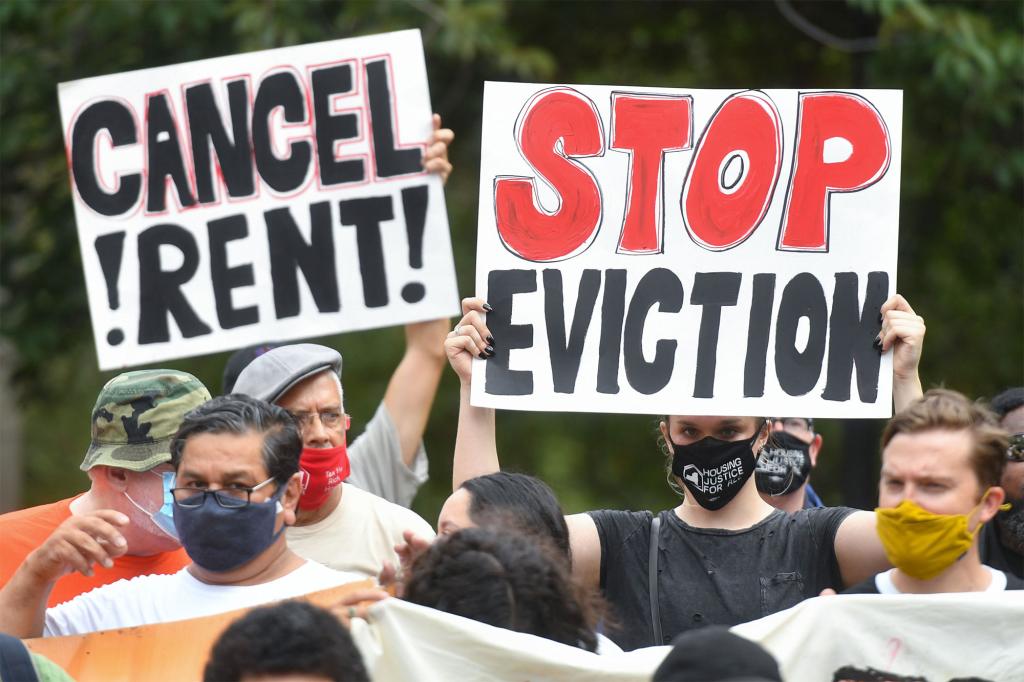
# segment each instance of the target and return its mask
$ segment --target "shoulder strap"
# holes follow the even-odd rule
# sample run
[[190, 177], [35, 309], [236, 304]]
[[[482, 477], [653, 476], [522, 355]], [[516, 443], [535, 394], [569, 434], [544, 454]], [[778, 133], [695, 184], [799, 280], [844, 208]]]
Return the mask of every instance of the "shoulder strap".
[[659, 515], [655, 514], [652, 521], [650, 538], [649, 559], [649, 589], [651, 618], [654, 637], [653, 645], [657, 646], [664, 645], [661, 624], [658, 588], [658, 571], [660, 524], [661, 520]]
[[20, 639], [0, 632], [0, 680], [7, 682], [38, 682], [39, 678], [33, 665], [29, 651], [25, 645]]

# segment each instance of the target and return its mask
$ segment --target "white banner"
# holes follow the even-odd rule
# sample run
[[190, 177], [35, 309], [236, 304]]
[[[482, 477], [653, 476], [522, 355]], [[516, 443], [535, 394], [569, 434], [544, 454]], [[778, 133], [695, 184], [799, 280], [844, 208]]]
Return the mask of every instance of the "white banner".
[[428, 85], [419, 31], [405, 31], [231, 56], [62, 83], [59, 95], [83, 263], [100, 369], [109, 369], [224, 350], [265, 341], [281, 341], [450, 316], [457, 312], [457, 290], [441, 180], [423, 171], [420, 161], [433, 132]]
[[480, 184], [476, 290], [494, 309], [487, 318], [497, 356], [475, 363], [472, 403], [481, 406], [531, 410], [740, 415], [795, 414], [820, 417], [888, 417], [891, 412], [891, 355], [881, 356], [872, 344], [880, 328], [879, 307], [896, 289], [902, 107], [901, 91], [703, 90], [488, 82], [485, 87]]

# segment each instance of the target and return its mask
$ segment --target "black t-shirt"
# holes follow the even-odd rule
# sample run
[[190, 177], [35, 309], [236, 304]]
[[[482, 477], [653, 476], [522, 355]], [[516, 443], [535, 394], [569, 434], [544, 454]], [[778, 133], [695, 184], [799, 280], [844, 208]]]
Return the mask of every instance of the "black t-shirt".
[[1024, 555], [1015, 552], [1002, 544], [998, 526], [999, 518], [998, 516], [983, 527], [980, 537], [979, 545], [981, 561], [984, 564], [1012, 575], [1020, 579], [1024, 579]]
[[[841, 592], [843, 594], [880, 594], [876, 581], [876, 575]], [[1007, 581], [1005, 590], [1024, 590], [1024, 580], [1017, 577], [1004, 571]]]
[[669, 642], [684, 630], [714, 624], [729, 626], [756, 619], [790, 607], [828, 587], [843, 587], [834, 550], [834, 539], [839, 526], [854, 509], [839, 507], [804, 509], [790, 515], [777, 509], [751, 528], [740, 530], [697, 528], [684, 523], [672, 510], [662, 511], [659, 538], [658, 583], [663, 642], [653, 642], [649, 590], [649, 554], [652, 513], [606, 510], [589, 512], [598, 529], [601, 545], [600, 584], [618, 626], [610, 625], [606, 634], [625, 650]]

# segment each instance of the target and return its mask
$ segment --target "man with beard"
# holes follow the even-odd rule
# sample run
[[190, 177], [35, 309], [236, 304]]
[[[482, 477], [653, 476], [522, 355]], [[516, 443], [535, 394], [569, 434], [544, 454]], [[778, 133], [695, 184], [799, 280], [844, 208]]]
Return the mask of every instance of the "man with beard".
[[1000, 483], [1006, 494], [1006, 501], [1012, 505], [1008, 511], [999, 511], [992, 523], [986, 525], [980, 541], [982, 563], [1024, 579], [1024, 387], [1015, 387], [1007, 390], [992, 399], [991, 408], [1000, 418], [1000, 426], [1010, 434], [1010, 445], [1007, 451], [1005, 468]]

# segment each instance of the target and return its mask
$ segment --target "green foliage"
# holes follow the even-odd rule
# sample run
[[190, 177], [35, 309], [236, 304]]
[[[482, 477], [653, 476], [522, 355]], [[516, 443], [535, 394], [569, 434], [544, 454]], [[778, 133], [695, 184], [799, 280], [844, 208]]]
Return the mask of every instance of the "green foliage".
[[[1024, 48], [1021, 9], [1017, 2], [925, 2], [921, 0], [857, 0], [845, 3], [792, 3], [798, 12], [827, 32], [848, 38], [877, 38], [876, 50], [850, 53], [816, 42], [785, 21], [774, 2], [518, 2], [453, 0], [364, 2], [257, 0], [150, 2], [9, 0], [0, 4], [0, 332], [14, 341], [21, 358], [16, 376], [23, 403], [28, 504], [54, 499], [84, 488], [85, 478], [77, 469], [88, 441], [88, 415], [98, 389], [111, 374], [96, 371], [55, 91], [57, 82], [249, 51], [413, 27], [423, 32], [434, 107], [458, 136], [451, 153], [456, 169], [446, 191], [461, 293], [472, 293], [482, 88], [485, 79], [709, 88], [774, 87], [898, 88], [904, 90], [900, 289], [930, 324], [922, 373], [926, 384], [942, 383], [974, 395], [991, 395], [1007, 385], [1024, 383], [1024, 347], [1022, 181], [1024, 177]], [[500, 447], [507, 467], [539, 474], [555, 487], [567, 509], [665, 507], [675, 499], [665, 484], [654, 419], [640, 416], [503, 413], [499, 418]], [[347, 406], [359, 424], [369, 418], [402, 351], [402, 332], [393, 328], [326, 339], [345, 353]], [[457, 384], [447, 371], [426, 435], [433, 477], [416, 502], [418, 510], [432, 521], [447, 493], [457, 411]], [[828, 501], [839, 502], [840, 459], [856, 458], [872, 468], [876, 443], [846, 439], [841, 423], [822, 424], [827, 441], [815, 482]], [[195, 374], [217, 393], [225, 354], [166, 363]]]

